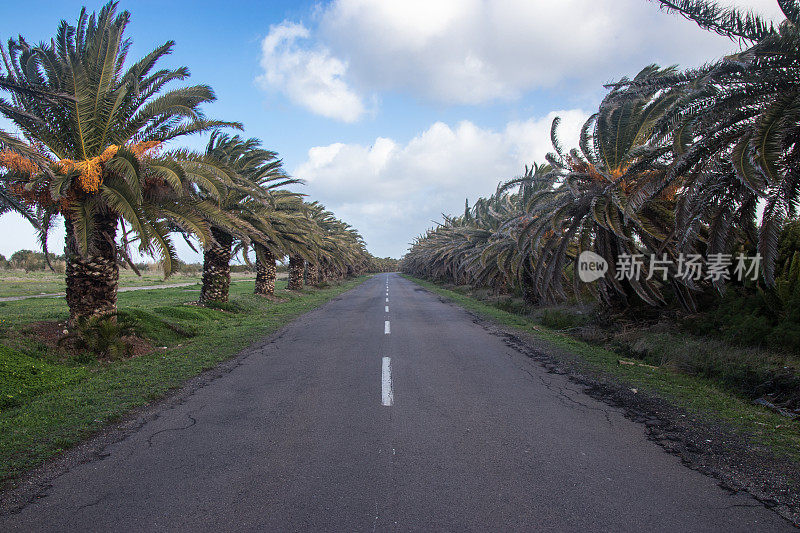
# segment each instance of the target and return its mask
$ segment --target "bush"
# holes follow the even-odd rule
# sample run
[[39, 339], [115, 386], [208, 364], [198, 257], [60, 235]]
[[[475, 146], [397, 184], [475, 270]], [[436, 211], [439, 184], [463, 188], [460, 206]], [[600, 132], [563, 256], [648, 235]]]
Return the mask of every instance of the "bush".
[[528, 309], [525, 303], [522, 299], [516, 298], [502, 298], [494, 303], [494, 306], [500, 310], [515, 314], [523, 314]]
[[541, 319], [541, 323], [548, 328], [560, 330], [574, 328], [587, 324], [589, 319], [586, 315], [569, 312], [564, 310], [554, 309], [546, 309], [542, 312]]
[[705, 312], [687, 317], [681, 321], [682, 328], [696, 334], [720, 338], [737, 345], [746, 346], [761, 346], [798, 353], [800, 349], [800, 290], [785, 291], [783, 297], [774, 289], [758, 290], [744, 288], [728, 289], [723, 296], [716, 297], [707, 306]]
[[[0, 261], [0, 266], [7, 268], [23, 269], [27, 272], [40, 270], [44, 270], [49, 268], [45, 259], [44, 253], [27, 250], [20, 250], [12, 254], [7, 261], [3, 257]], [[58, 256], [52, 253], [47, 256], [55, 269], [56, 263], [64, 261], [64, 256]]]
[[129, 356], [132, 350], [131, 344], [124, 337], [132, 335], [134, 331], [134, 323], [125, 317], [117, 315], [108, 315], [85, 319], [80, 321], [75, 331], [66, 335], [59, 341], [59, 345], [72, 341], [75, 347], [86, 351], [86, 356], [79, 356], [75, 358], [77, 362], [89, 362], [87, 356], [114, 360]]

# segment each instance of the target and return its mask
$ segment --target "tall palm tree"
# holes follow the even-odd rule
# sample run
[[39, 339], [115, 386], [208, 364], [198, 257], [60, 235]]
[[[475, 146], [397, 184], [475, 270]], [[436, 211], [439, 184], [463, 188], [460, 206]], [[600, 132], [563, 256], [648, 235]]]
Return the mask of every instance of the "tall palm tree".
[[[289, 254], [311, 257], [311, 246], [309, 236], [313, 231], [313, 225], [306, 215], [306, 209], [300, 194], [284, 190], [264, 190], [265, 201], [248, 200], [248, 206], [241, 213], [247, 221], [259, 231], [260, 235], [253, 236], [252, 245], [256, 259], [255, 265], [256, 275], [254, 294], [270, 297], [274, 295], [276, 276], [276, 260]], [[234, 253], [241, 253], [249, 264], [248, 254], [250, 246], [247, 242], [241, 241], [234, 248]]]
[[289, 257], [287, 290], [294, 291], [302, 290], [304, 282], [305, 262], [305, 258], [300, 255], [292, 254]]
[[[566, 266], [576, 263], [580, 253], [588, 249], [603, 257], [610, 265], [611, 273], [598, 281], [599, 296], [607, 302], [627, 302], [632, 293], [653, 306], [664, 302], [657, 280], [617, 279], [614, 274], [618, 256], [643, 254], [646, 263], [651, 254], [667, 254], [676, 265], [678, 252], [671, 236], [675, 189], [657, 189], [671, 165], [672, 139], [654, 134], [654, 126], [680, 94], [653, 90], [649, 93], [616, 87], [606, 96], [599, 109], [583, 126], [578, 149], [565, 153], [561, 148], [553, 126], [553, 144], [556, 152], [547, 156], [558, 176], [558, 185], [533, 197], [526, 237], [532, 239], [539, 252], [532, 279], [536, 293], [547, 302], [565, 299], [563, 284]], [[673, 74], [674, 69], [660, 69], [651, 65], [638, 74], [635, 81]], [[684, 297], [687, 292], [681, 287], [676, 287]]]
[[[305, 210], [300, 195], [279, 191], [271, 196], [274, 202], [263, 216], [272, 231], [269, 237], [268, 244], [262, 245], [256, 242], [257, 260], [257, 272], [255, 293], [267, 296], [274, 295], [276, 276], [276, 266], [275, 262], [278, 257], [284, 257], [288, 254], [297, 257], [310, 257], [312, 253], [312, 245], [308, 237], [313, 232], [313, 228], [305, 214]], [[263, 250], [258, 258], [258, 247]]]
[[[795, 216], [800, 199], [800, 105], [800, 0], [778, 0], [785, 19], [777, 26], [750, 12], [724, 6], [709, 0], [657, 0], [665, 10], [682, 15], [704, 28], [745, 44], [745, 50], [701, 68], [641, 84], [632, 84], [649, 92], [655, 86], [682, 87], [684, 95], [665, 118], [663, 126], [679, 132], [679, 156], [673, 168], [664, 176], [663, 187], [669, 186], [675, 180], [686, 180], [686, 192], [678, 209], [678, 227], [682, 240], [707, 244], [709, 253], [729, 252], [739, 240], [757, 241], [762, 260], [764, 278], [768, 284], [774, 283], [779, 235], [785, 222]], [[765, 204], [760, 223], [756, 229], [758, 202]]]
[[96, 14], [89, 16], [83, 8], [75, 26], [62, 21], [52, 42], [31, 46], [22, 38], [9, 40], [4, 80], [26, 88], [69, 94], [71, 102], [44, 100], [18, 92], [11, 95], [15, 106], [27, 112], [23, 117], [0, 108], [0, 112], [18, 126], [27, 140], [36, 144], [38, 152], [49, 161], [49, 172], [17, 172], [13, 181], [23, 199], [31, 201], [40, 209], [46, 230], [59, 213], [65, 218], [67, 299], [72, 319], [115, 312], [119, 250], [116, 240], [120, 226], [136, 234], [141, 252], [156, 254], [167, 260], [172, 256], [168, 219], [199, 232], [204, 240], [202, 221], [179, 203], [162, 205], [147, 196], [153, 187], [179, 187], [169, 162], [159, 158], [154, 153], [163, 143], [179, 137], [233, 124], [207, 119], [199, 107], [216, 99], [209, 86], [198, 85], [166, 90], [167, 84], [189, 77], [187, 68], [153, 70], [159, 61], [173, 50], [174, 42], [168, 41], [125, 69], [131, 41], [123, 36], [131, 15], [126, 10], [117, 15], [117, 2], [109, 2]]
[[225, 189], [216, 200], [223, 216], [210, 221], [212, 240], [204, 250], [204, 263], [200, 303], [227, 301], [230, 282], [230, 263], [235, 240], [248, 243], [252, 240], [265, 246], [269, 246], [269, 237], [264, 233], [270, 230], [270, 226], [264, 218], [263, 210], [269, 207], [269, 192], [283, 186], [300, 182], [285, 175], [276, 153], [261, 148], [258, 139], [245, 139], [216, 132], [210, 138], [204, 155], [220, 162], [233, 172], [236, 181]]

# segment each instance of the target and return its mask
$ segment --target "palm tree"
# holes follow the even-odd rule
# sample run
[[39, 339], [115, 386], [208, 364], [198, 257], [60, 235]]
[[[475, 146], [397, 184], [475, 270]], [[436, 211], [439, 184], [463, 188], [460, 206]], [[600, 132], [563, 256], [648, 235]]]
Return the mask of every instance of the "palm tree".
[[313, 202], [307, 205], [309, 214], [317, 230], [312, 233], [311, 241], [314, 245], [313, 255], [308, 261], [308, 273], [309, 283], [313, 285], [320, 285], [329, 278], [340, 279], [358, 274], [366, 269], [370, 258], [362, 238], [356, 230], [344, 222], [336, 218], [334, 214], [317, 202]]
[[[677, 250], [672, 233], [675, 189], [661, 190], [655, 195], [655, 188], [671, 165], [672, 138], [654, 134], [655, 125], [681, 93], [659, 90], [648, 92], [618, 86], [608, 94], [596, 114], [583, 125], [579, 149], [564, 152], [556, 135], [559, 120], [553, 122], [552, 137], [555, 153], [547, 155], [550, 165], [533, 165], [524, 176], [501, 185], [492, 197], [479, 199], [471, 209], [467, 206], [462, 217], [445, 217], [445, 223], [418, 239], [403, 261], [403, 269], [458, 284], [468, 283], [489, 286], [496, 290], [518, 288], [530, 303], [565, 300], [564, 282], [571, 277], [569, 270], [583, 250], [590, 250], [603, 256], [613, 268], [621, 254], [667, 253], [674, 260]], [[652, 305], [663, 301], [660, 284], [654, 280], [619, 281], [612, 275], [598, 282], [597, 295], [606, 301], [625, 303], [633, 293]], [[673, 75], [674, 69], [659, 69], [653, 66], [643, 70], [634, 81]], [[686, 297], [687, 288], [675, 287], [682, 297]], [[572, 290], [578, 295], [584, 290], [575, 283]], [[515, 195], [507, 192], [515, 186], [520, 186]]]
[[217, 200], [222, 216], [210, 221], [212, 240], [204, 249], [204, 263], [200, 303], [227, 302], [230, 280], [230, 263], [235, 239], [247, 244], [252, 240], [268, 247], [270, 242], [267, 234], [270, 226], [262, 211], [269, 206], [269, 192], [279, 187], [299, 182], [299, 180], [287, 177], [275, 152], [260, 148], [260, 142], [256, 139], [244, 139], [215, 132], [209, 140], [204, 156], [209, 159], [216, 160], [233, 172], [236, 181], [222, 191]]
[[[10, 184], [11, 177], [16, 173], [14, 168], [15, 164], [11, 159], [14, 155], [19, 155], [9, 151], [5, 150], [0, 154], [0, 166], [9, 169], [14, 169], [0, 174], [0, 215], [10, 212], [15, 212], [21, 215], [29, 221], [35, 228], [40, 229], [40, 225], [33, 210], [27, 205], [21, 201], [13, 191]], [[24, 162], [31, 161], [25, 157]]]
[[[16, 173], [29, 174], [49, 171], [48, 160], [41, 155], [36, 149], [17, 137], [0, 129], [0, 167], [7, 170], [0, 175], [0, 215], [9, 212], [15, 212], [23, 216], [36, 228], [41, 230], [41, 226], [31, 206], [25, 204], [12, 192], [10, 182]], [[62, 93], [55, 93], [22, 86], [15, 82], [8, 76], [0, 76], [0, 88], [12, 94], [19, 94], [50, 101], [72, 101], [71, 97]], [[10, 102], [0, 99], [0, 111], [7, 116], [15, 116], [24, 117], [30, 120], [37, 120], [33, 116]], [[0, 51], [4, 56], [5, 63], [9, 64], [1, 46]]]
[[[684, 180], [687, 192], [678, 208], [678, 225], [681, 238], [689, 242], [702, 241], [710, 253], [729, 252], [741, 240], [757, 242], [762, 261], [764, 278], [768, 284], [774, 283], [779, 235], [785, 222], [795, 216], [800, 198], [800, 146], [796, 141], [800, 135], [800, 2], [796, 0], [778, 0], [785, 19], [777, 26], [752, 13], [704, 0], [657, 0], [665, 10], [680, 14], [704, 28], [745, 44], [743, 51], [701, 68], [641, 84], [632, 84], [650, 92], [654, 81], [658, 87], [679, 87], [684, 94], [663, 121], [663, 127], [678, 130], [679, 156], [673, 168], [664, 176], [663, 187], [668, 186], [676, 180]], [[760, 226], [756, 228], [757, 204], [764, 203]]]
[[[289, 254], [311, 257], [311, 245], [308, 237], [313, 231], [313, 225], [306, 215], [306, 209], [302, 200], [302, 195], [284, 190], [264, 190], [265, 201], [248, 200], [248, 206], [241, 213], [251, 225], [259, 231], [260, 235], [255, 236], [252, 245], [256, 259], [256, 276], [254, 294], [270, 297], [274, 296], [276, 277], [276, 260]], [[234, 247], [234, 253], [240, 253], [249, 264], [248, 253], [250, 247], [247, 242], [241, 241]]]
[[[478, 221], [491, 233], [487, 239], [481, 239], [472, 255], [473, 271], [472, 275], [477, 283], [491, 287], [498, 293], [514, 290], [520, 291], [528, 302], [533, 303], [540, 298], [533, 290], [532, 271], [536, 263], [538, 250], [531, 239], [524, 238], [524, 229], [528, 227], [533, 217], [529, 213], [533, 206], [532, 201], [537, 194], [552, 189], [557, 174], [553, 172], [550, 165], [534, 164], [526, 168], [524, 175], [501, 184], [496, 194], [486, 202], [480, 201], [476, 203], [472, 219]], [[510, 193], [514, 188], [518, 188], [515, 193]]]
[[305, 260], [302, 256], [295, 254], [289, 255], [288, 279], [287, 290], [294, 291], [302, 290], [304, 281]]
[[[678, 252], [671, 234], [673, 229], [672, 211], [676, 189], [658, 188], [671, 163], [672, 139], [654, 134], [654, 126], [681, 93], [656, 91], [645, 92], [619, 87], [613, 89], [602, 102], [599, 111], [583, 125], [579, 149], [564, 153], [555, 134], [558, 121], [553, 124], [553, 142], [555, 153], [547, 155], [558, 178], [557, 185], [534, 196], [529, 214], [531, 219], [525, 232], [539, 252], [532, 274], [535, 291], [546, 303], [566, 298], [563, 287], [567, 265], [576, 264], [580, 253], [587, 249], [603, 257], [610, 264], [611, 272], [597, 283], [598, 296], [607, 302], [627, 303], [632, 292], [652, 306], [664, 302], [656, 280], [616, 280], [615, 269], [618, 256], [643, 254], [647, 260], [651, 254], [666, 255], [676, 264]], [[639, 81], [673, 74], [674, 68], [661, 70], [653, 66], [644, 69], [633, 81]], [[686, 296], [686, 291], [676, 286], [682, 296]]]
[[45, 233], [59, 214], [64, 217], [66, 230], [67, 296], [71, 319], [115, 312], [119, 248], [116, 242], [118, 229], [135, 234], [142, 252], [160, 255], [167, 263], [174, 254], [168, 234], [171, 220], [203, 234], [202, 222], [180, 203], [161, 205], [149, 195], [152, 189], [181, 187], [168, 162], [153, 153], [164, 143], [183, 136], [233, 124], [206, 119], [199, 106], [216, 99], [209, 86], [199, 85], [166, 90], [168, 83], [189, 77], [188, 68], [154, 70], [159, 60], [172, 51], [175, 43], [168, 41], [125, 70], [127, 54], [132, 42], [123, 35], [131, 15], [126, 11], [116, 15], [117, 3], [112, 1], [90, 17], [83, 8], [75, 26], [62, 21], [51, 44], [30, 45], [22, 38], [9, 41], [8, 52], [3, 54], [8, 72], [3, 79], [26, 89], [65, 93], [73, 97], [70, 102], [44, 100], [20, 92], [12, 93], [13, 104], [27, 114], [19, 116], [0, 107], [0, 112], [19, 127], [24, 135], [49, 162], [49, 172], [16, 172], [11, 184], [19, 189], [22, 199], [34, 203], [41, 211]]

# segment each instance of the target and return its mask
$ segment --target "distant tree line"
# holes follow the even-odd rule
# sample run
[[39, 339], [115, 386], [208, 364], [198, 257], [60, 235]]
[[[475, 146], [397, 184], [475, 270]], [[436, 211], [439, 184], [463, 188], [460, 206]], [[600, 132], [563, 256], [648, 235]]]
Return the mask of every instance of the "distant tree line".
[[[21, 269], [27, 272], [47, 270], [51, 268], [56, 271], [62, 273], [64, 272], [65, 256], [48, 253], [46, 258], [45, 253], [37, 251], [23, 249], [15, 252], [8, 258], [0, 253], [0, 269]], [[49, 266], [47, 260], [49, 258]]]

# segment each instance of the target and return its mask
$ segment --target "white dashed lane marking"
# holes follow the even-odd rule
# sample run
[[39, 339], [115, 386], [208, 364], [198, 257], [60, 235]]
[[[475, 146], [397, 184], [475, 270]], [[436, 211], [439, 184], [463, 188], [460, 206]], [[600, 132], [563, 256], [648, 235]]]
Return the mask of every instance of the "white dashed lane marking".
[[381, 379], [382, 397], [382, 406], [389, 406], [393, 405], [393, 396], [391, 372], [391, 365], [389, 357], [382, 357], [382, 375]]

